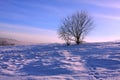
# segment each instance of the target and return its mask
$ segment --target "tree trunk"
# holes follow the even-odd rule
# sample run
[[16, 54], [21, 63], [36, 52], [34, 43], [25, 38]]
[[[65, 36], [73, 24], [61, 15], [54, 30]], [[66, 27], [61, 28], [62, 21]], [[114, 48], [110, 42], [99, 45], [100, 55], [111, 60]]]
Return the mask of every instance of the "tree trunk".
[[67, 46], [71, 45], [69, 44], [71, 43], [67, 43]]
[[80, 44], [79, 37], [77, 37], [76, 42], [77, 46], [78, 45]]

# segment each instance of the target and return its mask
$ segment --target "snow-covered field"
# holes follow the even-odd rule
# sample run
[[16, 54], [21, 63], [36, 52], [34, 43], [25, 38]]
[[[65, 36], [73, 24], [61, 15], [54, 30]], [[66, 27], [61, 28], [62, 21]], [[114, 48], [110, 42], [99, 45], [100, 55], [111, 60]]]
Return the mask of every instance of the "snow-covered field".
[[68, 46], [56, 44], [41, 45], [19, 46], [8, 46], [0, 47], [0, 80], [120, 80], [120, 43], [118, 42], [114, 43], [112, 42], [110, 43], [88, 43], [80, 45], [74, 45]]

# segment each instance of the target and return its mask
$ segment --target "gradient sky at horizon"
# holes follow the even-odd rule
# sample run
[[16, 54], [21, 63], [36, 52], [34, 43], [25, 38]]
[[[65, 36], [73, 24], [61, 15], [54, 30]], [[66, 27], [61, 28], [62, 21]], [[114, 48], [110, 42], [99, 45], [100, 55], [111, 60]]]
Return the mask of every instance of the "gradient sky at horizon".
[[58, 29], [62, 19], [67, 16], [72, 14], [77, 11], [84, 10], [88, 11], [89, 14], [93, 17], [95, 25], [95, 27], [91, 33], [85, 38], [85, 41], [92, 42], [107, 41], [111, 41], [120, 40], [120, 0], [0, 0], [0, 6], [1, 4], [0, 11], [0, 37], [16, 39], [22, 41], [33, 42], [37, 43], [62, 42], [60, 41], [62, 40], [58, 39], [57, 30]]

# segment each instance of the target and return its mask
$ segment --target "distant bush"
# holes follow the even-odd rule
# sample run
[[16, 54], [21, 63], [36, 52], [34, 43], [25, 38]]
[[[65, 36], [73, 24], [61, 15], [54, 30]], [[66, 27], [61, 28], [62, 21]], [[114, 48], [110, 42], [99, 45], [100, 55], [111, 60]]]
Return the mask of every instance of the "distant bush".
[[0, 46], [4, 46], [11, 45], [16, 45], [14, 43], [10, 43], [6, 41], [1, 41], [0, 44]]

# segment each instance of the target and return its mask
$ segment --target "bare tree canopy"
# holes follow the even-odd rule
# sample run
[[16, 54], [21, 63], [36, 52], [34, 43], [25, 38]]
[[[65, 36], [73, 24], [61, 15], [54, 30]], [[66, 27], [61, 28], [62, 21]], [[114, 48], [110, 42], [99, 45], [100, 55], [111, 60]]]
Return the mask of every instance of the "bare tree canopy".
[[70, 41], [75, 41], [77, 45], [78, 44], [79, 44], [83, 42], [83, 40], [88, 33], [92, 30], [93, 26], [93, 21], [91, 15], [90, 17], [86, 11], [80, 11], [82, 12], [77, 12], [75, 13], [71, 16], [69, 16], [65, 18], [64, 19], [58, 31], [58, 33], [59, 37], [63, 39], [68, 44], [69, 43], [70, 45]]

